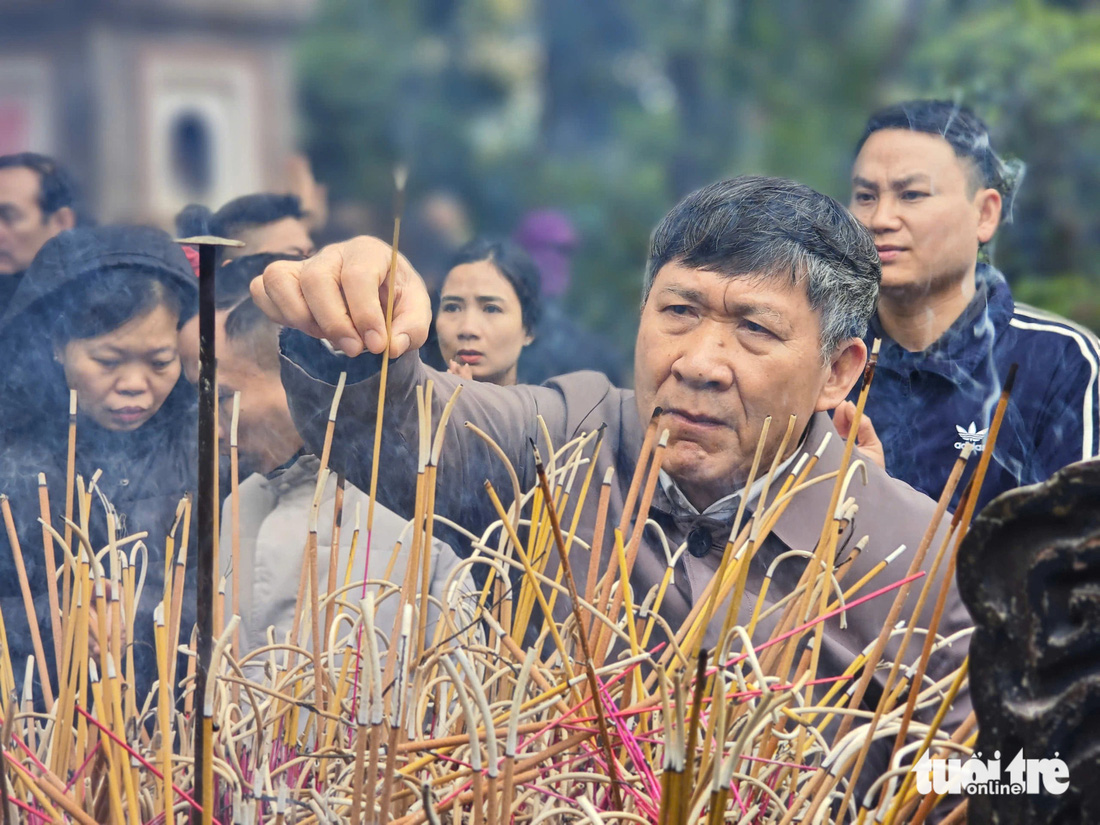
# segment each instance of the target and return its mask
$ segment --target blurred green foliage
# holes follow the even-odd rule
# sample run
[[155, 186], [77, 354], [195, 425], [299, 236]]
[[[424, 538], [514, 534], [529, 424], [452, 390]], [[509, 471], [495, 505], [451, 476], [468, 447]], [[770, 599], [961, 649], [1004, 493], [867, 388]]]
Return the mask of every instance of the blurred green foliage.
[[583, 321], [632, 343], [648, 235], [657, 221], [683, 194], [714, 179], [748, 172], [794, 177], [845, 201], [852, 148], [867, 115], [878, 106], [911, 96], [949, 97], [971, 105], [992, 125], [998, 150], [1028, 162], [1028, 173], [1011, 224], [999, 234], [994, 257], [1022, 298], [1100, 328], [1100, 265], [1100, 13], [1095, 2], [950, 0], [325, 0], [299, 51], [306, 150], [333, 197], [389, 203], [391, 166], [400, 159], [411, 163], [410, 198], [436, 188], [454, 191], [467, 203], [477, 232], [510, 232], [527, 209], [555, 205], [571, 215], [582, 236], [570, 299]]

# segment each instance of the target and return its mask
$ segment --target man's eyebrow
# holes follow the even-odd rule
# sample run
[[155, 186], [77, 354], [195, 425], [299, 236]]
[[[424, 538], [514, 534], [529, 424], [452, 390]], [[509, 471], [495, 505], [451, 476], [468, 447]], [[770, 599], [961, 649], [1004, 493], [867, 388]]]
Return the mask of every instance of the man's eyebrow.
[[670, 293], [684, 300], [694, 303], [702, 305], [707, 303], [707, 299], [701, 291], [687, 287], [671, 286], [667, 286], [661, 291]]
[[[931, 179], [926, 173], [915, 173], [904, 177], [890, 181], [890, 187], [894, 189], [903, 189], [915, 183], [930, 183]], [[857, 175], [852, 177], [852, 183], [853, 187], [865, 189], [875, 192], [879, 192], [879, 184]]]
[[780, 312], [769, 305], [749, 302], [735, 302], [735, 303], [727, 305], [726, 309], [732, 314], [744, 317], [765, 317], [784, 324], [788, 323], [786, 317]]
[[[787, 318], [782, 313], [769, 305], [748, 301], [741, 301], [725, 304], [724, 311], [731, 315], [746, 317], [764, 317], [772, 319], [783, 324], [788, 324]], [[700, 291], [686, 287], [668, 286], [663, 291], [677, 296], [686, 301], [705, 306], [708, 302], [706, 296]]]
[[896, 189], [903, 189], [915, 183], [931, 183], [931, 178], [927, 174], [921, 173], [915, 173], [902, 178], [898, 179], [891, 182], [891, 186]]

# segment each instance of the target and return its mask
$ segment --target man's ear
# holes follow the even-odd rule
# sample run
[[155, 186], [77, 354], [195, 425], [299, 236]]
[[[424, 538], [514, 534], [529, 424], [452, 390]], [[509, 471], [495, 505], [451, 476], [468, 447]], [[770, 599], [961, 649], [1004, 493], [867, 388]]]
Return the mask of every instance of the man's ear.
[[827, 379], [818, 397], [815, 407], [816, 412], [832, 410], [845, 399], [860, 376], [867, 361], [867, 346], [860, 338], [851, 338], [839, 345], [830, 360]]
[[999, 226], [1001, 218], [1003, 204], [1001, 195], [997, 190], [990, 188], [979, 190], [975, 197], [975, 205], [978, 210], [979, 221], [977, 237], [980, 244], [988, 243], [993, 237]]
[[74, 210], [70, 207], [66, 206], [60, 208], [51, 214], [47, 219], [47, 223], [53, 227], [57, 232], [73, 229], [76, 225], [76, 219]]

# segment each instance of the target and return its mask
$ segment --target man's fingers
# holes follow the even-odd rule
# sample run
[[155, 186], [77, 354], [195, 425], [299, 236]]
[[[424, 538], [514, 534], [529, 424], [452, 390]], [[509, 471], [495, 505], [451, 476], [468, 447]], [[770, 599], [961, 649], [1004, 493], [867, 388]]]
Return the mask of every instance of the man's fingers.
[[430, 301], [423, 283], [407, 259], [398, 255], [398, 269], [392, 285], [388, 276], [393, 253], [387, 243], [374, 238], [361, 237], [326, 248], [305, 262], [274, 262], [251, 286], [252, 295], [258, 306], [275, 322], [328, 340], [347, 355], [356, 356], [365, 348], [378, 355], [386, 349], [385, 302], [390, 287], [396, 289], [392, 336], [391, 356], [396, 357], [420, 346], [426, 341], [431, 319]]
[[316, 323], [300, 286], [299, 279], [303, 262], [278, 261], [268, 266], [262, 275], [252, 281], [250, 288], [251, 295], [263, 312], [277, 324], [300, 330], [315, 337], [325, 337]]
[[392, 356], [397, 357], [410, 350], [418, 349], [426, 342], [432, 318], [431, 301], [423, 281], [408, 262], [402, 257], [399, 262], [396, 302], [392, 326]]
[[352, 324], [358, 336], [368, 350], [376, 354], [382, 352], [385, 347], [385, 305], [381, 287], [388, 274], [389, 261], [389, 247], [377, 240], [364, 238], [351, 242], [342, 249], [343, 265], [340, 282]]
[[878, 443], [879, 439], [876, 432], [871, 419], [866, 414], [861, 417], [857, 438], [860, 442], [867, 443]]
[[309, 312], [321, 335], [349, 356], [358, 355], [363, 349], [363, 340], [352, 319], [346, 298], [341, 286], [341, 280], [344, 276], [343, 257], [337, 248], [331, 246], [303, 263], [299, 281], [300, 290]]
[[[389, 271], [392, 261], [392, 248], [376, 239], [362, 239], [372, 241], [370, 248], [365, 243], [357, 249], [352, 277], [344, 284], [349, 306], [364, 309], [363, 315], [356, 317], [356, 325], [362, 332], [367, 348], [376, 353], [381, 353], [385, 348], [385, 313], [391, 288], [395, 290], [390, 356], [395, 358], [422, 345], [426, 339], [431, 319], [430, 300], [422, 280], [406, 258], [399, 254], [395, 276], [391, 285]], [[359, 292], [375, 296], [376, 303], [371, 307], [357, 297]], [[380, 286], [374, 273], [381, 273]]]
[[834, 409], [833, 422], [836, 429], [841, 438], [847, 438], [850, 432], [852, 419], [855, 411], [855, 406], [849, 401], [844, 401]]

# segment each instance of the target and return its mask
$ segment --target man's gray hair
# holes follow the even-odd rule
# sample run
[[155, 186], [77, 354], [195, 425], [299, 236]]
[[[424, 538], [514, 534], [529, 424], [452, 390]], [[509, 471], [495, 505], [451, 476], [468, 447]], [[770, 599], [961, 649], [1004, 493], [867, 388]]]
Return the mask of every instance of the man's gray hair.
[[805, 186], [780, 178], [744, 176], [712, 184], [685, 197], [661, 222], [652, 235], [642, 302], [647, 300], [658, 271], [669, 262], [733, 277], [789, 278], [792, 283], [804, 283], [810, 306], [818, 313], [821, 323], [821, 354], [826, 361], [843, 341], [864, 335], [876, 302], [882, 270], [872, 236], [840, 203]]

